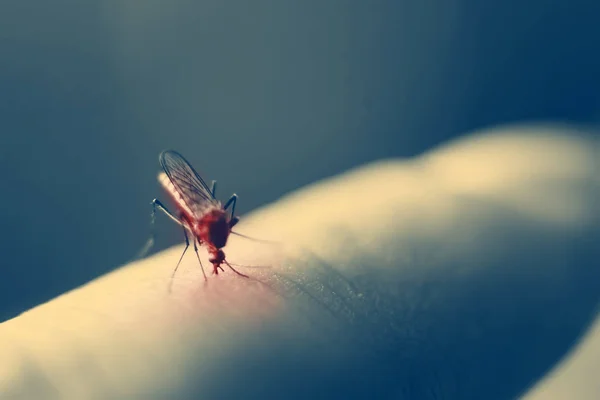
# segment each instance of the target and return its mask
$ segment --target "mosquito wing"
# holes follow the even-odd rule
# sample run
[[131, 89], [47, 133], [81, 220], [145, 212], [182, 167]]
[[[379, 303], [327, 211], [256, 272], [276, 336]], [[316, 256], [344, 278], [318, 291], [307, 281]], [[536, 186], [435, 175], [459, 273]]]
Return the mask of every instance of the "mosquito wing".
[[194, 215], [198, 217], [203, 214], [206, 209], [212, 206], [220, 206], [220, 203], [215, 199], [206, 183], [181, 154], [171, 150], [161, 152], [159, 159], [160, 163], [164, 171], [187, 207]]

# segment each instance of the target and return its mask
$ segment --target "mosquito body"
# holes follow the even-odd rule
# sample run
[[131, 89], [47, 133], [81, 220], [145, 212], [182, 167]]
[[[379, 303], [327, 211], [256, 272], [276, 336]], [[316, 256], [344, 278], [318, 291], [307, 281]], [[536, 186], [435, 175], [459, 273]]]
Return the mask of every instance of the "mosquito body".
[[[240, 276], [248, 277], [235, 269], [227, 262], [225, 254], [222, 249], [226, 244], [232, 228], [240, 219], [234, 215], [237, 198], [236, 193], [231, 196], [224, 206], [215, 197], [216, 181], [213, 181], [210, 189], [202, 178], [184, 158], [177, 152], [169, 150], [162, 152], [159, 156], [159, 160], [164, 172], [159, 173], [158, 178], [160, 183], [171, 198], [177, 209], [177, 214], [173, 214], [157, 199], [153, 200], [152, 224], [154, 224], [156, 209], [160, 210], [183, 228], [186, 245], [173, 273], [174, 276], [189, 246], [189, 234], [193, 237], [194, 249], [206, 280], [207, 278], [198, 253], [198, 245], [205, 245], [209, 254], [209, 260], [213, 266], [213, 273], [218, 275], [219, 269], [223, 270], [221, 265], [225, 263], [229, 268]], [[230, 206], [232, 211], [227, 212]]]

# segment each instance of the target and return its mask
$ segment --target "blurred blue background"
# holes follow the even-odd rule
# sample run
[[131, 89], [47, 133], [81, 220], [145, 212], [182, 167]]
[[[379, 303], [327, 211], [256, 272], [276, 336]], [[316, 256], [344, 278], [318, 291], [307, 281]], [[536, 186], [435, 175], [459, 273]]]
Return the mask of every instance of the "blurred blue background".
[[[218, 197], [225, 199], [234, 191], [240, 196], [238, 206], [241, 214], [276, 199], [290, 190], [375, 159], [413, 156], [464, 132], [506, 122], [541, 120], [596, 123], [600, 108], [600, 3], [589, 0], [557, 1], [358, 1], [276, 0], [84, 2], [57, 0], [0, 3], [0, 164], [4, 179], [0, 199], [0, 321], [130, 261], [147, 239], [152, 197], [165, 198], [156, 182], [158, 152], [169, 147], [180, 151], [209, 179], [219, 179]], [[182, 241], [180, 231], [169, 221], [158, 218], [158, 249]]]

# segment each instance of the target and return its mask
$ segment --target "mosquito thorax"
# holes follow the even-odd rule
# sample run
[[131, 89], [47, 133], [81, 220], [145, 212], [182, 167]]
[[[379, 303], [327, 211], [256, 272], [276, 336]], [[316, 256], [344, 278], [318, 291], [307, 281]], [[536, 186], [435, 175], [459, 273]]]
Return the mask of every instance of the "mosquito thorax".
[[201, 240], [214, 247], [219, 249], [225, 246], [230, 232], [229, 222], [225, 211], [221, 209], [215, 208], [205, 214], [198, 223], [197, 233]]

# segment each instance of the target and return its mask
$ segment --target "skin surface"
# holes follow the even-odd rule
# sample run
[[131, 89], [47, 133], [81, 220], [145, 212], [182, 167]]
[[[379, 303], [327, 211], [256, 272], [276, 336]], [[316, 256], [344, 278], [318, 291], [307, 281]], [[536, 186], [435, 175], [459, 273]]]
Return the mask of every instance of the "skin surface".
[[[253, 398], [506, 399], [524, 395], [527, 400], [565, 398], [564, 393], [577, 393], [576, 399], [598, 399], [600, 389], [590, 369], [599, 370], [600, 332], [598, 328], [600, 295], [599, 249], [599, 144], [597, 136], [560, 128], [516, 127], [473, 135], [410, 161], [395, 160], [376, 163], [305, 188], [243, 218], [235, 230], [251, 236], [278, 241], [274, 246], [232, 236], [225, 249], [229, 262], [269, 268], [239, 268], [253, 279], [244, 279], [227, 270], [205, 283], [193, 252], [187, 252], [169, 292], [170, 275], [182, 251], [182, 245], [130, 264], [0, 325], [0, 399], [194, 399]], [[203, 262], [208, 265], [206, 249], [199, 250]]]

